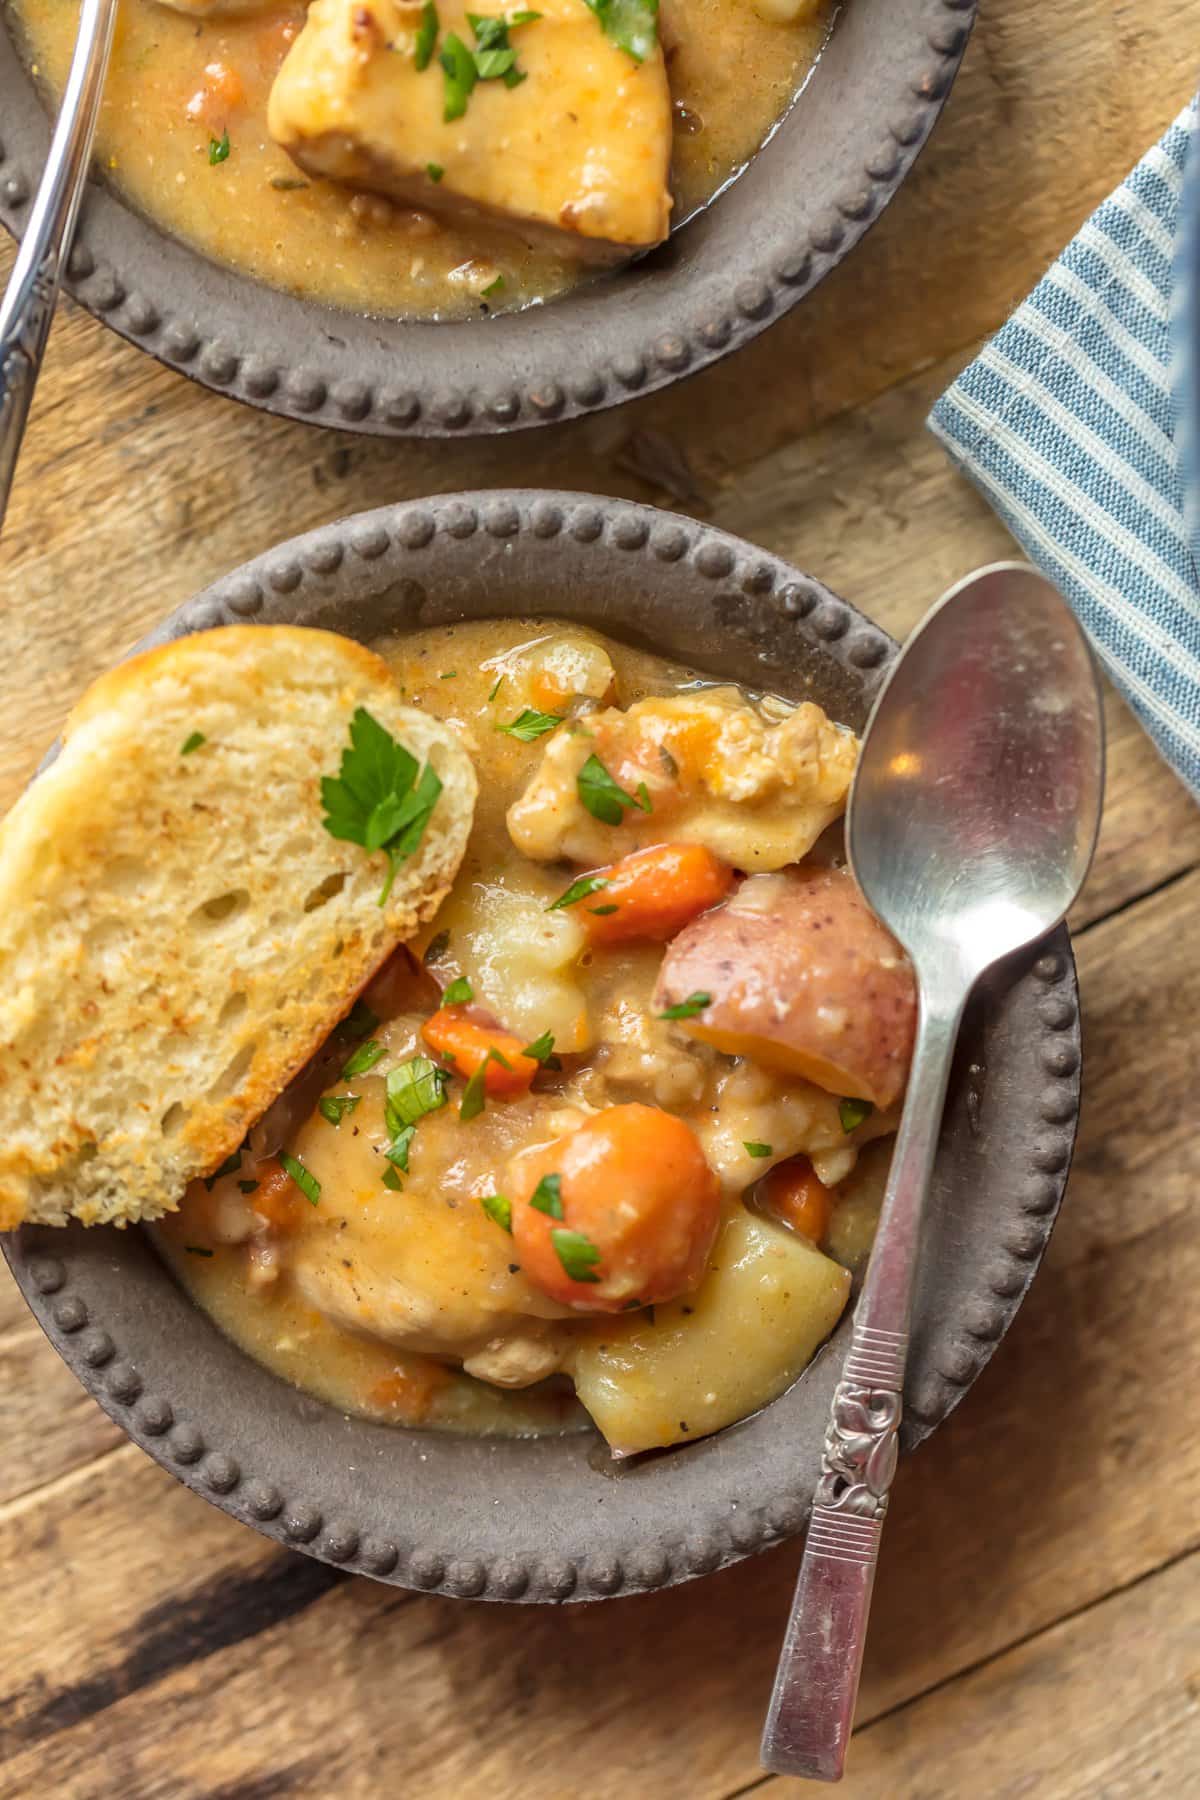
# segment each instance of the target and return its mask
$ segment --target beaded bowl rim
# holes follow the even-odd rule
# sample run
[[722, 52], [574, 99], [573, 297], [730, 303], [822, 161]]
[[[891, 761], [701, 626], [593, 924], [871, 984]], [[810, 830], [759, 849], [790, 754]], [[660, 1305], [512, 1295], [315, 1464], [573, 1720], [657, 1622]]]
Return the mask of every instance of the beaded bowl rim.
[[[856, 0], [841, 16], [810, 81], [764, 145], [718, 202], [684, 224], [660, 250], [547, 305], [485, 320], [437, 322], [370, 317], [299, 297], [217, 264], [149, 221], [102, 182], [89, 183], [64, 281], [74, 299], [131, 343], [211, 389], [284, 417], [375, 435], [441, 437], [499, 434], [603, 410], [697, 372], [750, 340], [804, 296], [851, 250], [893, 196], [924, 146], [952, 84], [975, 18], [977, 0]], [[5, 17], [0, 19], [0, 222], [19, 238], [48, 145], [49, 124]]]
[[[752, 1418], [606, 1479], [588, 1463], [590, 1439], [480, 1440], [372, 1424], [305, 1397], [238, 1351], [179, 1289], [140, 1234], [25, 1227], [3, 1240], [5, 1255], [33, 1312], [67, 1365], [130, 1437], [192, 1490], [281, 1544], [403, 1587], [469, 1598], [548, 1603], [644, 1592], [717, 1570], [801, 1530], [809, 1510], [829, 1400], [848, 1348], [852, 1308], [797, 1383]], [[752, 545], [681, 515], [585, 494], [519, 490], [447, 495], [356, 515], [274, 547], [177, 608], [139, 647], [229, 622], [313, 623], [368, 639], [415, 625], [477, 617], [573, 617], [627, 640], [654, 638], [665, 652], [720, 674], [819, 698], [859, 728], [897, 647], [888, 636], [817, 581]], [[931, 1206], [960, 1229], [932, 1232], [923, 1255], [901, 1441], [910, 1449], [948, 1416], [1008, 1330], [1044, 1252], [1065, 1188], [1079, 1110], [1079, 1004], [1068, 933], [1062, 926], [986, 982], [969, 1019], [948, 1106]]]

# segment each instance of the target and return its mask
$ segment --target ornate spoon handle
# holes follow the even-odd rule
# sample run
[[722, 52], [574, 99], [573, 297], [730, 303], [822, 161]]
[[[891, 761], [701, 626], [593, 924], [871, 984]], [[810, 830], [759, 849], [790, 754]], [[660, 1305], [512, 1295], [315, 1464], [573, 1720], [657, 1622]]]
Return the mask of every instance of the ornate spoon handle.
[[6, 292], [0, 302], [0, 522], [2, 526], [26, 422], [56, 302], [61, 271], [69, 248], [87, 174], [117, 9], [117, 0], [83, 0], [75, 49], [44, 172]]
[[852, 1726], [879, 1544], [895, 1467], [923, 1204], [931, 1176], [945, 1094], [964, 995], [954, 1005], [930, 1014], [923, 1004], [909, 1088], [869, 1268], [857, 1306], [850, 1352], [833, 1400], [805, 1549], [762, 1741], [761, 1761], [772, 1772], [831, 1781], [841, 1779]]

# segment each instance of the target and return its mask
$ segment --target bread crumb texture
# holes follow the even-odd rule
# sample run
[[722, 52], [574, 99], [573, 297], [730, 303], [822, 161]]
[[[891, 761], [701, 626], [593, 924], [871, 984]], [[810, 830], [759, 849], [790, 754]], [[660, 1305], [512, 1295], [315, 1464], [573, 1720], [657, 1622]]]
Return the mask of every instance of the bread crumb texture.
[[[61, 752], [0, 825], [0, 1230], [28, 1221], [122, 1224], [172, 1211], [190, 1180], [217, 1167], [345, 1013], [379, 964], [436, 912], [456, 873], [470, 829], [477, 785], [469, 755], [448, 727], [406, 706], [387, 664], [363, 646], [329, 632], [252, 625], [197, 633], [135, 657], [94, 683], [68, 719]], [[419, 849], [399, 868], [386, 908], [379, 907], [387, 859], [331, 837], [322, 825], [321, 777], [337, 774], [352, 715], [361, 704], [444, 783]]]

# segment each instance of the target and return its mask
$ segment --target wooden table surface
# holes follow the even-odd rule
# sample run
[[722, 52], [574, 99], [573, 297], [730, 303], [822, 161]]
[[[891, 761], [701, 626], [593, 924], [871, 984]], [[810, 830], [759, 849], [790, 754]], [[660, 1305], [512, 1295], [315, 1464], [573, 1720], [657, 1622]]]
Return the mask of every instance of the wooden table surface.
[[[690, 508], [806, 566], [901, 636], [950, 580], [1012, 548], [1004, 531], [922, 428], [929, 403], [1189, 96], [1200, 51], [1200, 0], [988, 0], [946, 114], [914, 176], [850, 262], [757, 344], [692, 382], [600, 418], [499, 443], [387, 444], [259, 417], [166, 372], [67, 304], [56, 325], [0, 554], [0, 805], [10, 803], [79, 690], [168, 608], [227, 568], [296, 531], [376, 503], [465, 486], [540, 483], [625, 494]], [[1200, 1795], [1200, 1329], [1196, 1018], [1200, 1017], [1200, 817], [1119, 702], [1109, 696], [1109, 797], [1096, 867], [1074, 919], [1084, 1005], [1086, 1107], [1067, 1202], [1045, 1265], [1008, 1340], [948, 1424], [902, 1468], [885, 1542], [846, 1796], [853, 1800]], [[711, 1800], [784, 1787], [760, 1773], [756, 1741], [799, 1553], [793, 1544], [684, 1589], [624, 1602], [532, 1611], [422, 1597], [355, 1579], [279, 1549], [188, 1494], [121, 1435], [58, 1363], [6, 1276], [0, 1289], [0, 1601], [5, 1646], [0, 1795], [238, 1800], [371, 1795], [487, 1800], [650, 1795]]]

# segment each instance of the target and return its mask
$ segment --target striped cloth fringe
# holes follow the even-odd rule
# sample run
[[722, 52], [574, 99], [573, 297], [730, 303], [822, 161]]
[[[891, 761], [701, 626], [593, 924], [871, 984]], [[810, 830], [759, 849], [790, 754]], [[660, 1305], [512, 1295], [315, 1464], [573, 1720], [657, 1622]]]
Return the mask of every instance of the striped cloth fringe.
[[1085, 226], [1015, 314], [932, 409], [929, 427], [1076, 611], [1106, 669], [1170, 764], [1200, 800], [1200, 591], [1183, 504], [1172, 390], [1172, 295], [1177, 223], [1184, 165], [1197, 122], [1194, 102]]

